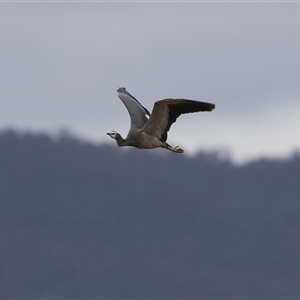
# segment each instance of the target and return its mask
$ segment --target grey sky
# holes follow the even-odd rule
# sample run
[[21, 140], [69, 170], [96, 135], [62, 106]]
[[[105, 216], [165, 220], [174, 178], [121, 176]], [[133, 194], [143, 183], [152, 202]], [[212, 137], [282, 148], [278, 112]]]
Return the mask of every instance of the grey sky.
[[150, 3], [42, 3], [0, 3], [1, 73], [0, 106], [0, 129], [11, 127], [26, 130], [56, 132], [64, 126], [85, 139], [101, 142], [114, 143], [105, 133], [113, 129], [126, 136], [129, 125], [129, 117], [121, 101], [117, 98], [116, 89], [120, 86], [124, 86], [151, 111], [154, 101], [168, 97], [182, 97], [216, 103], [217, 108], [211, 113], [201, 113], [180, 117], [170, 131], [169, 142], [180, 146], [189, 153], [204, 149], [228, 149], [239, 160], [264, 155], [285, 155], [300, 148], [300, 58], [300, 3]]

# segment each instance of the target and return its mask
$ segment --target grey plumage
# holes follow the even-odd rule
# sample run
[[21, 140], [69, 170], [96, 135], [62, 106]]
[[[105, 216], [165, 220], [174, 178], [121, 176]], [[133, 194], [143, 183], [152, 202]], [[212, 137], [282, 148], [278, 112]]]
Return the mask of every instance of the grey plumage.
[[[127, 108], [131, 119], [131, 126], [127, 136], [124, 140], [119, 133], [114, 131], [107, 133], [110, 137], [116, 140], [118, 146], [133, 146], [142, 149], [149, 149], [161, 147], [177, 153], [181, 153], [184, 151], [177, 146], [172, 148], [166, 141], [167, 139], [167, 134], [172, 125], [181, 114], [203, 111], [210, 111], [214, 109], [216, 105], [209, 103], [184, 99], [166, 99], [155, 102], [151, 116], [147, 109], [123, 87], [117, 90], [118, 96]], [[145, 116], [150, 116], [149, 119]]]

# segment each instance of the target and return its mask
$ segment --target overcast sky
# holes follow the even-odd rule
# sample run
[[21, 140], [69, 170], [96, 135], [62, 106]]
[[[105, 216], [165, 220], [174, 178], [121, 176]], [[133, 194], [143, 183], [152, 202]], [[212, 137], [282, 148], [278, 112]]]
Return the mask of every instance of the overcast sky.
[[50, 3], [44, 2], [2, 3], [0, 5], [0, 51], [1, 55], [0, 130], [11, 127], [22, 130], [56, 132], [65, 127], [78, 136], [96, 142], [115, 143], [105, 133], [113, 129], [126, 136], [129, 126], [129, 115], [117, 96], [116, 89], [123, 86], [151, 111], [154, 101], [169, 97], [181, 97], [215, 103], [217, 108], [212, 113], [200, 113], [181, 116], [171, 129], [168, 142], [174, 146], [178, 145], [190, 153], [212, 149], [229, 151], [236, 160], [247, 160], [262, 156], [285, 156], [300, 148], [300, 3], [201, 2], [197, 3], [138, 3], [134, 2], [120, 3], [78, 3], [72, 2]]

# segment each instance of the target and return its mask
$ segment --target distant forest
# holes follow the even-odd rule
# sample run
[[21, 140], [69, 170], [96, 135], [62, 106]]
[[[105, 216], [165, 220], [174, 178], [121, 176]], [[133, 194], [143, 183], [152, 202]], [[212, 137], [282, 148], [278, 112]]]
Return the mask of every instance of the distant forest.
[[115, 144], [111, 146], [91, 144], [67, 135], [54, 139], [45, 134], [19, 133], [12, 130], [0, 131], [0, 299], [223, 299], [267, 299], [300, 299], [300, 154], [296, 153], [287, 159], [261, 159], [242, 165], [237, 165], [215, 153], [200, 153], [192, 158], [184, 154], [176, 154], [162, 150], [143, 150], [118, 148]]

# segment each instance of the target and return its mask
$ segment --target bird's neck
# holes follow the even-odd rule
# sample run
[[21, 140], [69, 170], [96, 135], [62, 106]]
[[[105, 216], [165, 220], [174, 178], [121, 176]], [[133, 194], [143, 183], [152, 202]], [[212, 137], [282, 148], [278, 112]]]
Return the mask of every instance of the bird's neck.
[[119, 147], [126, 146], [126, 142], [124, 138], [119, 134], [116, 136], [116, 140], [117, 144]]

